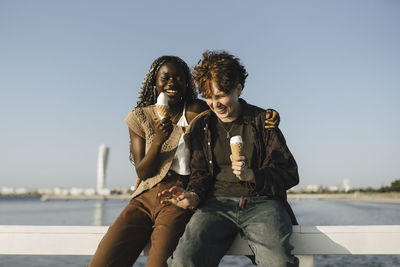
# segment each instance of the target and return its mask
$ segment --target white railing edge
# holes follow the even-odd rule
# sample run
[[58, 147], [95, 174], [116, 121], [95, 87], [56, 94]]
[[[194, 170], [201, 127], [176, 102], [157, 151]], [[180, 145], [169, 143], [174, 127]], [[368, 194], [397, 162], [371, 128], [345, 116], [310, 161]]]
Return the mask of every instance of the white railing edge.
[[[400, 225], [369, 225], [357, 226], [353, 225], [343, 226], [310, 226], [302, 225], [293, 227], [293, 233], [291, 241], [295, 248], [293, 252], [300, 260], [300, 267], [313, 267], [314, 255], [327, 254], [377, 254], [381, 255], [390, 254], [395, 254], [400, 255], [400, 246], [397, 245], [400, 238]], [[0, 255], [92, 255], [102, 237], [107, 230], [109, 226], [67, 226], [45, 225], [0, 225]], [[251, 255], [252, 253], [246, 241], [238, 235], [227, 255]], [[148, 253], [149, 245], [144, 250], [144, 255]]]

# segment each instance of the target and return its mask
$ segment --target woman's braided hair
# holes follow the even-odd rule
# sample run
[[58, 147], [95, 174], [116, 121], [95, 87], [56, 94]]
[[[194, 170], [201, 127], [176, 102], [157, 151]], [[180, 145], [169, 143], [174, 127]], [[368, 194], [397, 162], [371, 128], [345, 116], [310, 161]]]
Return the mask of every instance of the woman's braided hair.
[[[185, 79], [187, 83], [186, 88], [186, 92], [184, 98], [184, 103], [189, 103], [198, 97], [194, 89], [194, 84], [192, 76], [190, 70], [188, 66], [181, 58], [174, 56], [161, 56], [154, 61], [151, 66], [142, 83], [136, 107], [144, 107], [155, 104], [157, 100], [157, 94], [155, 86], [156, 78], [159, 69], [166, 63], [171, 62], [176, 63], [181, 66], [185, 76]], [[132, 151], [130, 150], [129, 158], [132, 164], [135, 164], [132, 155]]]
[[142, 83], [137, 103], [137, 107], [145, 107], [156, 103], [157, 97], [157, 93], [155, 88], [156, 78], [158, 71], [163, 64], [170, 62], [176, 63], [182, 67], [185, 77], [187, 83], [186, 92], [184, 98], [184, 102], [189, 103], [198, 97], [194, 89], [194, 84], [192, 76], [190, 70], [188, 66], [181, 58], [174, 56], [161, 56], [154, 61], [151, 66]]

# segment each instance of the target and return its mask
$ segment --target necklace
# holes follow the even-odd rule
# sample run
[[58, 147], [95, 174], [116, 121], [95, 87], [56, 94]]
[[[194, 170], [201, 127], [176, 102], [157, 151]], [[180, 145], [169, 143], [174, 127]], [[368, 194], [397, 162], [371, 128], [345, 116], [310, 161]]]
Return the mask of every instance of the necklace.
[[232, 130], [234, 123], [232, 123], [230, 128], [229, 131], [224, 127], [223, 122], [218, 119], [220, 125], [226, 133], [226, 138], [229, 139], [230, 139], [231, 135], [230, 137], [230, 131]]

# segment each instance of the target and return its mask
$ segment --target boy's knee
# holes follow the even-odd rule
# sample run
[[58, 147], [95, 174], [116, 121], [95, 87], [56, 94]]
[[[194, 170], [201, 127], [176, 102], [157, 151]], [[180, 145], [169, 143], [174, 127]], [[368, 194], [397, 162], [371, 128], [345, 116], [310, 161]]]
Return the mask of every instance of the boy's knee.
[[175, 251], [171, 257], [167, 260], [167, 265], [170, 267], [187, 267], [194, 266], [192, 263], [192, 261], [188, 254], [183, 251]]
[[[291, 254], [291, 249], [288, 249], [282, 246], [278, 246], [276, 247], [269, 247], [267, 250], [263, 249], [257, 249], [253, 250], [255, 253], [255, 260], [257, 264], [257, 266], [267, 266], [280, 267], [293, 266], [298, 266], [298, 259]], [[296, 264], [297, 261], [297, 265]]]

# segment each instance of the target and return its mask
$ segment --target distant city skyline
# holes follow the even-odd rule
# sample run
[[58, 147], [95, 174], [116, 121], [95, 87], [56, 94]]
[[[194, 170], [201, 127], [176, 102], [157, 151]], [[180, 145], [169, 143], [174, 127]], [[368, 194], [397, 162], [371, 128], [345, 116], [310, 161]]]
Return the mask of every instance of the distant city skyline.
[[129, 162], [129, 141], [128, 128], [122, 121], [136, 103], [140, 85], [153, 60], [164, 54], [179, 56], [191, 66], [196, 64], [205, 49], [225, 49], [241, 59], [249, 74], [242, 97], [252, 104], [277, 110], [281, 117], [280, 127], [299, 166], [300, 188], [310, 184], [331, 185], [342, 184], [344, 179], [349, 179], [354, 187], [380, 187], [400, 178], [399, 156], [400, 146], [400, 85], [400, 1], [345, 0], [329, 1], [306, 0], [302, 1], [206, 1], [196, 2], [174, 1], [53, 1], [1, 0], [0, 5], [0, 149], [0, 187], [95, 187], [96, 179], [98, 146], [103, 143], [110, 148], [107, 170], [107, 187], [129, 187], [134, 184], [136, 177], [135, 167]]

